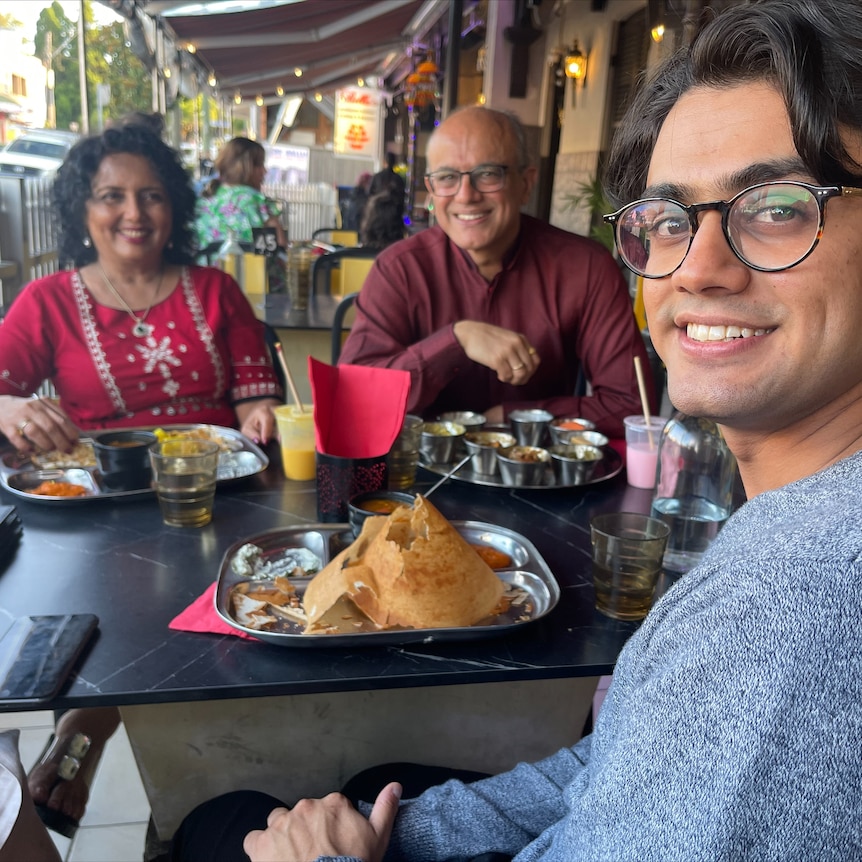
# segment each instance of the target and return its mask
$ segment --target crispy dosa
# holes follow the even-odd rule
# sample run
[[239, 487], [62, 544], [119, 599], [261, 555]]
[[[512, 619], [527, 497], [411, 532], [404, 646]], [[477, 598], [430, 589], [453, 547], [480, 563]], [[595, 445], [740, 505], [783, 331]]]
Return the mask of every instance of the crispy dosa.
[[310, 630], [339, 599], [346, 596], [379, 627], [442, 628], [470, 626], [499, 611], [505, 585], [478, 554], [436, 508], [421, 496], [417, 496], [413, 507], [401, 506], [387, 517], [368, 517], [356, 541], [335, 558], [314, 577], [304, 595], [304, 606]]

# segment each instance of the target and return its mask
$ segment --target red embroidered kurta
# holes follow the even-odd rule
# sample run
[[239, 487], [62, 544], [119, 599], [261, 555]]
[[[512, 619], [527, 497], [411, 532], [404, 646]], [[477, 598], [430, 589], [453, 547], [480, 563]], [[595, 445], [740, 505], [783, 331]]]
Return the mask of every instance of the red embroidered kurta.
[[264, 337], [263, 328], [236, 282], [220, 270], [202, 267], [184, 267], [179, 283], [169, 297], [151, 308], [145, 322], [154, 328], [146, 338], [132, 335], [133, 320], [126, 311], [107, 308], [95, 302], [76, 271], [62, 271], [31, 282], [15, 300], [0, 328], [0, 394], [24, 396], [32, 394], [45, 379], [53, 381], [63, 409], [80, 429], [206, 422], [231, 427], [237, 424], [232, 404], [245, 399], [281, 396]]

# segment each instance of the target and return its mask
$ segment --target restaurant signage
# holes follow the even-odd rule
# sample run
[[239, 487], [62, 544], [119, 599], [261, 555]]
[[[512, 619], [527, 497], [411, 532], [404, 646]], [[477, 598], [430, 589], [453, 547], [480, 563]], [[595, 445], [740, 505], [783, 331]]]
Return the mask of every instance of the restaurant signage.
[[378, 158], [380, 149], [380, 136], [382, 92], [377, 89], [354, 87], [337, 91], [335, 101], [334, 152], [341, 155], [351, 155]]

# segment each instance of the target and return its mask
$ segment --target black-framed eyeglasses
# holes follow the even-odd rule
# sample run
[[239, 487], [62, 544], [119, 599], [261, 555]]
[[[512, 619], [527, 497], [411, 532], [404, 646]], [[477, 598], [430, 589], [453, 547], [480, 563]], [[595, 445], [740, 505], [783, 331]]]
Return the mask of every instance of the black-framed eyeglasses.
[[669, 198], [653, 198], [638, 200], [602, 218], [614, 226], [616, 244], [621, 259], [633, 272], [646, 278], [661, 278], [669, 275], [681, 266], [687, 255], [699, 225], [699, 213], [710, 210], [721, 212], [723, 232], [731, 249], [737, 258], [752, 269], [765, 272], [786, 270], [798, 264], [812, 252], [821, 238], [824, 226], [826, 201], [834, 197], [862, 194], [862, 189], [848, 186], [819, 186], [797, 181], [762, 182], [744, 189], [727, 201], [714, 201], [687, 205]]
[[456, 195], [461, 187], [462, 177], [467, 176], [473, 189], [481, 193], [489, 193], [501, 190], [505, 184], [506, 173], [510, 167], [500, 164], [483, 164], [469, 171], [459, 171], [444, 169], [424, 174], [431, 192], [442, 197]]

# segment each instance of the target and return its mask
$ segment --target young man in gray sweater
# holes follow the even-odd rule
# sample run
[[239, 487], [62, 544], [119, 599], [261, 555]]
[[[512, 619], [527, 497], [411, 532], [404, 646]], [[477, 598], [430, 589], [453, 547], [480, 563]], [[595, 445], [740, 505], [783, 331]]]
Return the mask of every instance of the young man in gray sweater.
[[653, 343], [668, 367], [670, 400], [684, 412], [717, 420], [738, 460], [749, 501], [726, 524], [704, 559], [659, 601], [622, 653], [606, 700], [591, 736], [541, 762], [469, 784], [451, 780], [411, 800], [399, 800], [399, 785], [389, 784], [358, 812], [339, 794], [271, 811], [266, 828], [248, 833], [243, 846], [252, 860], [467, 860], [493, 851], [520, 862], [590, 860], [862, 860], [862, 337], [862, 10], [857, 0], [766, 0], [732, 6], [704, 27], [694, 43], [648, 80], [616, 136], [610, 161], [609, 190], [624, 207], [612, 216], [622, 259], [645, 279], [644, 295]]

